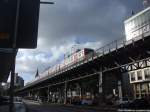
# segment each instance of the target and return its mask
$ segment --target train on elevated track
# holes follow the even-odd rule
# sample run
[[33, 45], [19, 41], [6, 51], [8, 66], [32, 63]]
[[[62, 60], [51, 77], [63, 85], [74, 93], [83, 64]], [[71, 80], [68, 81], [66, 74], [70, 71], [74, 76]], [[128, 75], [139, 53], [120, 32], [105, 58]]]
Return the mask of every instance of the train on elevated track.
[[[136, 39], [138, 37], [146, 37], [150, 35], [150, 7], [149, 7], [144, 10], [134, 15], [128, 19], [124, 21], [125, 31], [125, 37], [127, 37], [123, 39], [126, 41], [128, 41]], [[78, 49], [74, 52], [70, 54], [65, 56], [64, 60], [59, 64], [55, 65], [54, 66], [49, 68], [49, 69], [45, 71], [36, 78], [35, 80], [37, 80], [44, 77], [48, 75], [51, 75], [58, 71], [63, 69], [69, 66], [76, 64], [76, 63], [86, 59], [90, 57], [91, 56], [97, 55], [97, 51], [94, 50], [89, 48], [84, 48], [82, 49]], [[31, 80], [30, 84], [32, 82]]]
[[62, 62], [51, 67], [47, 70], [45, 71], [36, 78], [37, 79], [43, 78], [44, 76], [51, 75], [57, 71], [61, 70], [67, 67], [75, 64], [88, 58], [90, 54], [93, 55], [95, 54], [95, 51], [93, 49], [87, 48], [83, 48], [85, 49], [76, 49], [74, 52], [67, 55], [65, 55], [64, 60]]

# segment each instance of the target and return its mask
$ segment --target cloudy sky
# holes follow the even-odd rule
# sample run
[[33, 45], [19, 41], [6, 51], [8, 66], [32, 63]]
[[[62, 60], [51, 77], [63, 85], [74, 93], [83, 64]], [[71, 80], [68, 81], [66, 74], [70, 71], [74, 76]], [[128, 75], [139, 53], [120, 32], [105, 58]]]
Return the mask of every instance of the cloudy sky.
[[82, 48], [84, 47], [88, 47], [96, 49], [111, 41], [115, 39], [121, 38], [125, 38], [124, 35], [124, 30], [123, 21], [131, 16], [131, 12], [133, 9], [135, 13], [143, 9], [142, 0], [55, 0], [55, 5], [41, 5], [40, 10], [39, 26], [38, 39], [38, 45], [37, 49], [32, 50], [28, 50], [24, 49], [19, 50], [16, 61], [16, 72], [18, 72], [20, 76], [22, 76], [26, 82], [33, 80], [38, 67], [40, 73], [42, 73], [44, 70], [53, 65], [60, 62], [63, 58], [64, 54], [68, 51], [74, 46], [78, 44], [78, 47]]

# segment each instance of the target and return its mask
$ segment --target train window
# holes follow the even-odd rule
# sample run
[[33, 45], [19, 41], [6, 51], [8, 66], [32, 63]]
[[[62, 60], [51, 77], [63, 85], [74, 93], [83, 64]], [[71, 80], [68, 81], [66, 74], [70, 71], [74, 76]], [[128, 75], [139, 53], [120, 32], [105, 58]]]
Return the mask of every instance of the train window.
[[76, 56], [72, 56], [71, 58], [71, 62], [74, 61], [75, 57]]
[[145, 12], [145, 19], [146, 25], [148, 22], [149, 16], [148, 18], [149, 14], [149, 11]]
[[142, 71], [140, 70], [141, 71], [137, 71], [137, 78], [138, 80], [142, 80]]
[[143, 27], [143, 31], [144, 33], [147, 32], [147, 28], [146, 30], [147, 27]]
[[133, 24], [132, 22], [133, 26], [133, 29], [135, 29], [136, 24], [135, 23], [135, 19], [133, 19]]
[[145, 69], [144, 71], [145, 79], [147, 79], [145, 80], [150, 79], [150, 69]]
[[131, 23], [131, 28], [133, 31], [134, 25], [134, 20], [132, 20]]
[[82, 55], [81, 51], [79, 54], [79, 57], [83, 56]]
[[142, 14], [141, 17], [141, 23], [142, 27], [144, 23], [144, 17], [145, 19], [144, 14]]
[[150, 18], [150, 11], [147, 12], [148, 22]]
[[139, 28], [141, 26], [142, 22], [141, 16], [139, 16], [138, 18], [138, 22]]
[[136, 17], [134, 21], [135, 21], [135, 28], [139, 27], [138, 26], [138, 19]]
[[139, 35], [142, 35], [143, 31], [140, 27], [139, 31]]

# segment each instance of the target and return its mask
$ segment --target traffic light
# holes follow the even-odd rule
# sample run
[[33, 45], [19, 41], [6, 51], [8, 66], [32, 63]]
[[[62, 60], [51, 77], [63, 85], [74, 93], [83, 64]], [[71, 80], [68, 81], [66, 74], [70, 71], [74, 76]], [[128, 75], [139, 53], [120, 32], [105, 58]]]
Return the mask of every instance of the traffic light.
[[21, 0], [20, 7], [19, 15], [18, 32], [16, 44], [16, 47], [19, 48], [36, 48], [37, 44], [38, 27], [39, 13], [40, 4], [40, 0]]
[[[18, 23], [18, 28], [16, 42], [16, 48], [36, 48], [37, 44], [38, 26], [39, 12], [40, 4], [40, 0], [20, 0], [19, 12]], [[13, 47], [13, 43], [15, 28], [15, 24], [17, 8], [17, 4], [18, 0], [0, 0], [0, 48], [11, 48]]]
[[0, 48], [11, 48], [12, 46], [13, 39], [14, 33], [15, 18], [16, 16], [15, 17], [16, 13], [16, 0], [0, 0]]

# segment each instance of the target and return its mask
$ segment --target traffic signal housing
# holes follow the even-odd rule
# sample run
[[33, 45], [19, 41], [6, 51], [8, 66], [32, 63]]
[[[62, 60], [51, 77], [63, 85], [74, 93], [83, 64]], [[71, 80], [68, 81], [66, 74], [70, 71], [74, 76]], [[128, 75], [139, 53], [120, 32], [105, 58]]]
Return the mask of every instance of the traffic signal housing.
[[[40, 0], [20, 0], [19, 11], [18, 23], [16, 43], [16, 48], [36, 48], [37, 46], [38, 27], [39, 16], [40, 4]], [[17, 4], [18, 0], [1, 0], [0, 3], [0, 48], [13, 48], [14, 36], [16, 20]]]

